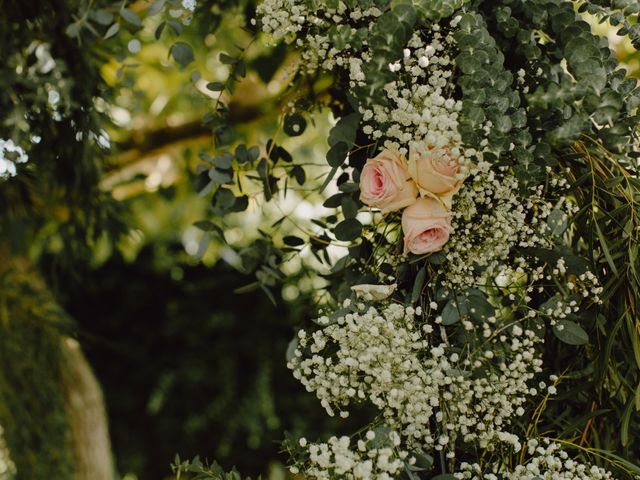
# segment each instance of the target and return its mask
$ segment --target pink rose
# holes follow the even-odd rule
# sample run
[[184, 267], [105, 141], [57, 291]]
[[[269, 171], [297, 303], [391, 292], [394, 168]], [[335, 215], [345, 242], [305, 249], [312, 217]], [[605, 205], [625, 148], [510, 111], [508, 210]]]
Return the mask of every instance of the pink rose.
[[450, 222], [451, 215], [440, 201], [429, 197], [418, 199], [415, 203], [404, 210], [402, 218], [402, 227], [404, 234], [404, 253], [424, 254], [439, 251], [447, 242], [452, 229]]
[[408, 175], [406, 158], [397, 151], [385, 149], [374, 158], [368, 159], [361, 173], [360, 180], [360, 200], [365, 204], [372, 207], [381, 209], [382, 213], [386, 213], [403, 208], [413, 203], [418, 195], [418, 188]]
[[408, 169], [410, 175], [416, 183], [422, 196], [428, 196], [440, 199], [447, 208], [451, 209], [451, 201], [453, 196], [459, 189], [462, 182], [459, 177], [460, 164], [453, 156], [448, 148], [431, 148], [423, 144], [412, 144], [410, 147]]

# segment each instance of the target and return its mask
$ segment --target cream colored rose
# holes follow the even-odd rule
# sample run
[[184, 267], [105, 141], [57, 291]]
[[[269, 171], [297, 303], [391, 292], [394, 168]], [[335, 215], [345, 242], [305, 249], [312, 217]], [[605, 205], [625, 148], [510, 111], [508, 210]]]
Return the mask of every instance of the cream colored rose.
[[409, 151], [408, 172], [417, 185], [421, 195], [440, 199], [447, 208], [451, 210], [452, 197], [460, 188], [462, 181], [459, 176], [460, 172], [460, 164], [448, 148], [431, 148], [423, 144], [411, 144]]
[[448, 240], [452, 229], [450, 221], [451, 215], [439, 200], [429, 197], [418, 199], [415, 203], [404, 210], [402, 218], [402, 227], [404, 235], [404, 253], [424, 254], [434, 252], [441, 250]]
[[400, 209], [412, 204], [418, 196], [418, 188], [408, 175], [406, 158], [397, 151], [386, 149], [375, 157], [367, 160], [360, 177], [360, 200], [365, 204], [378, 209], [385, 213]]

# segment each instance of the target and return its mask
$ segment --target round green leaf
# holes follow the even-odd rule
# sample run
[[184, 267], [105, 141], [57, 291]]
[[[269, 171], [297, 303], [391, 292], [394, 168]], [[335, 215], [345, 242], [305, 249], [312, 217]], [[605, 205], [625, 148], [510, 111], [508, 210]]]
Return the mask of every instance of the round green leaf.
[[292, 137], [298, 136], [305, 132], [307, 123], [303, 116], [299, 113], [295, 113], [286, 116], [284, 120], [283, 131], [288, 135]]
[[189, 64], [194, 61], [194, 54], [191, 46], [184, 42], [177, 42], [173, 44], [170, 50], [171, 54], [178, 64], [183, 68]]
[[337, 240], [346, 241], [351, 241], [359, 237], [362, 231], [362, 225], [357, 219], [353, 218], [349, 218], [341, 222], [336, 226], [335, 231], [335, 236]]

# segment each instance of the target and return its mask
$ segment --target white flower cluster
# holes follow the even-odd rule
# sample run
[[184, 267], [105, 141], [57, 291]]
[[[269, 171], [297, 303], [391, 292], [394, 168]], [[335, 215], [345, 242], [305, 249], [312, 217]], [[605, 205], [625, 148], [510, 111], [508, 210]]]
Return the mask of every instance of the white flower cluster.
[[[472, 168], [471, 175], [463, 185], [455, 198], [456, 208], [453, 214], [452, 225], [455, 232], [445, 249], [449, 265], [447, 269], [447, 283], [459, 285], [471, 285], [484, 284], [483, 279], [496, 277], [502, 271], [509, 256], [515, 247], [551, 247], [550, 229], [546, 221], [554, 206], [543, 197], [542, 186], [533, 188], [525, 199], [521, 197], [518, 179], [512, 175], [506, 167], [497, 168], [482, 160]], [[516, 265], [527, 271], [534, 270], [523, 257], [515, 260]], [[483, 271], [480, 277], [477, 270]]]
[[[380, 98], [359, 101], [363, 133], [373, 141], [402, 155], [421, 148], [446, 149], [460, 170], [454, 209], [446, 205], [451, 214], [451, 236], [442, 250], [431, 250], [447, 257], [439, 276], [430, 277], [427, 285], [438, 298], [452, 298], [438, 315], [439, 304], [430, 297], [427, 318], [421, 319], [422, 310], [388, 302], [377, 308], [360, 302], [352, 308], [348, 303], [331, 317], [322, 317], [316, 321], [323, 328], [312, 333], [301, 329], [294, 355], [288, 366], [309, 392], [314, 392], [329, 415], [347, 416], [354, 403], [371, 402], [380, 412], [378, 420], [393, 429], [397, 448], [435, 450], [452, 461], [461, 442], [490, 453], [505, 447], [517, 453], [525, 442], [509, 430], [512, 420], [525, 415], [525, 402], [543, 390], [554, 395], [556, 386], [533, 381], [542, 370], [540, 343], [543, 336], [530, 330], [546, 319], [552, 324], [580, 312], [584, 298], [598, 303], [602, 288], [593, 274], [569, 275], [565, 260], [547, 261], [517, 252], [525, 248], [552, 251], [567, 229], [568, 219], [576, 210], [564, 196], [551, 202], [550, 194], [567, 188], [567, 178], [550, 176], [548, 183], [525, 189], [510, 167], [493, 165], [483, 159], [493, 125], [488, 121], [481, 127], [485, 135], [479, 151], [464, 147], [457, 126], [463, 103], [455, 99], [454, 60], [457, 48], [452, 34], [460, 20], [458, 16], [449, 23], [416, 30], [393, 63], [383, 66], [392, 72]], [[365, 71], [376, 58], [367, 41], [383, 12], [371, 2], [315, 2], [299, 0], [264, 0], [257, 8], [261, 29], [275, 40], [294, 44], [301, 54], [300, 68], [308, 72], [341, 70], [344, 87], [361, 92], [371, 88]], [[305, 474], [319, 479], [346, 478], [391, 478], [408, 454], [379, 449], [361, 440], [353, 450], [348, 437], [332, 438], [326, 443], [309, 445]], [[610, 473], [572, 461], [559, 445], [543, 439], [543, 447], [531, 440], [527, 445], [531, 460], [509, 472], [503, 464], [488, 473], [479, 465], [464, 464], [455, 478], [499, 480], [569, 479], [610, 479]], [[393, 292], [395, 286], [359, 285], [352, 288], [362, 302], [382, 300]], [[538, 307], [544, 284], [558, 284], [558, 295]], [[387, 250], [384, 261], [396, 266], [402, 259]], [[448, 328], [442, 324], [459, 322], [463, 328]], [[488, 302], [482, 307], [473, 304], [481, 297]], [[525, 74], [522, 70], [516, 80], [522, 86]], [[434, 167], [430, 175], [446, 175]]]
[[[396, 432], [390, 432], [386, 438], [376, 438], [376, 433], [369, 429], [364, 439], [358, 440], [357, 445], [353, 446], [349, 437], [332, 437], [325, 443], [307, 444], [303, 437], [300, 441], [300, 445], [308, 451], [309, 459], [305, 466], [305, 475], [318, 480], [329, 480], [337, 478], [353, 480], [392, 480], [403, 469], [405, 459], [410, 462], [415, 460], [409, 458], [408, 452], [399, 450], [400, 438]], [[290, 471], [295, 474], [299, 473], [298, 467], [293, 466]]]
[[462, 480], [588, 480], [606, 480], [614, 478], [610, 472], [594, 465], [588, 465], [571, 459], [566, 451], [562, 449], [561, 445], [543, 437], [540, 441], [533, 439], [528, 441], [528, 453], [531, 457], [526, 464], [517, 466], [513, 471], [505, 471], [504, 464], [488, 473], [478, 464], [462, 463], [461, 472], [455, 473], [455, 478]]
[[[261, 19], [262, 30], [266, 33], [272, 36], [274, 43], [284, 40], [289, 43], [293, 42], [303, 27], [307, 22], [307, 17], [310, 13], [306, 6], [300, 2], [295, 0], [265, 0], [258, 5], [256, 11], [257, 17]], [[311, 23], [316, 23], [320, 20], [314, 17]], [[326, 49], [324, 53], [326, 56]]]
[[15, 176], [17, 173], [16, 164], [25, 163], [28, 161], [28, 157], [23, 148], [17, 145], [11, 139], [5, 140], [0, 138], [0, 179], [4, 179]]
[[196, 5], [196, 0], [182, 0], [182, 6], [183, 8], [192, 12], [195, 11]]
[[[442, 35], [436, 26], [432, 39], [427, 44], [417, 32], [410, 40], [401, 60], [388, 67], [396, 73], [394, 80], [385, 85], [386, 103], [359, 107], [365, 124], [363, 131], [374, 139], [386, 138], [385, 147], [403, 150], [402, 146], [412, 142], [418, 144], [422, 142], [436, 148], [448, 147], [462, 144], [458, 129], [458, 117], [463, 102], [453, 99], [454, 84], [451, 80], [453, 68], [453, 60], [449, 53], [453, 51], [454, 40], [451, 34]], [[352, 88], [365, 86], [362, 65], [369, 60], [364, 53], [362, 58], [350, 57], [348, 61]], [[456, 158], [462, 153], [454, 146], [452, 153]], [[470, 157], [475, 152], [465, 151]]]
[[[395, 148], [406, 154], [406, 144], [424, 142], [438, 148], [460, 144], [461, 140], [458, 131], [458, 115], [462, 107], [461, 101], [453, 99], [454, 84], [451, 80], [454, 67], [452, 55], [455, 43], [451, 33], [442, 33], [438, 24], [432, 26], [428, 41], [422, 33], [416, 32], [403, 50], [401, 59], [387, 66], [395, 78], [384, 86], [385, 99], [383, 103], [359, 106], [364, 125], [363, 131], [375, 140], [384, 139], [385, 148]], [[332, 44], [329, 32], [332, 28], [343, 28], [356, 38], [359, 31], [371, 32], [376, 20], [382, 13], [377, 7], [363, 8], [357, 6], [348, 9], [343, 2], [337, 2], [337, 8], [331, 8], [325, 5], [318, 11], [309, 8], [300, 0], [266, 0], [258, 6], [257, 12], [264, 32], [270, 34], [276, 41], [284, 39], [295, 43], [302, 53], [301, 67], [311, 72], [319, 69], [330, 71], [340, 68], [348, 72], [350, 88], [367, 87], [367, 81], [363, 67], [373, 59], [366, 41], [357, 49], [350, 45], [338, 49]], [[452, 21], [452, 27], [457, 23], [457, 18]]]
[[[512, 419], [525, 413], [522, 406], [530, 395], [538, 392], [528, 384], [540, 370], [541, 361], [535, 347], [540, 340], [533, 332], [517, 327], [506, 329], [492, 339], [491, 352], [480, 348], [470, 348], [462, 353], [434, 335], [434, 326], [427, 322], [420, 327], [416, 320], [414, 308], [394, 304], [379, 309], [359, 303], [357, 310], [337, 318], [334, 323], [309, 335], [303, 330], [299, 332], [299, 345], [289, 366], [308, 391], [314, 391], [329, 415], [348, 416], [347, 408], [350, 404], [367, 400], [380, 410], [385, 422], [403, 436], [410, 447], [433, 448], [453, 456], [454, 443], [459, 439], [468, 442], [477, 441], [483, 448], [488, 446]], [[320, 325], [331, 322], [327, 316], [317, 320]], [[500, 360], [493, 352], [500, 351]]]

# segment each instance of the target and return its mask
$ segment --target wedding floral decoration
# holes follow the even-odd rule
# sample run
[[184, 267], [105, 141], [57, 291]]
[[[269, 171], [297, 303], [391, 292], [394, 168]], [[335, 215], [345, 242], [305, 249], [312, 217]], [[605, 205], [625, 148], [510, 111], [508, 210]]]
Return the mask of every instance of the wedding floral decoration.
[[[640, 475], [640, 468], [613, 452], [588, 444], [597, 434], [588, 410], [578, 412], [588, 420], [565, 417], [561, 422], [547, 412], [568, 383], [582, 375], [613, 399], [624, 389], [621, 446], [628, 446], [635, 383], [620, 381], [598, 367], [609, 329], [623, 318], [632, 330], [638, 323], [639, 245], [638, 120], [640, 93], [636, 80], [626, 77], [604, 39], [594, 34], [582, 14], [615, 24], [613, 11], [593, 2], [502, 0], [495, 2], [461, 0], [263, 0], [251, 22], [268, 44], [283, 44], [298, 57], [287, 73], [292, 89], [322, 81], [331, 83], [330, 101], [310, 88], [306, 101], [288, 102], [283, 128], [291, 137], [302, 134], [309, 118], [323, 107], [331, 108], [335, 123], [328, 136], [327, 171], [320, 192], [333, 182], [339, 191], [325, 200], [325, 207], [342, 209], [339, 214], [316, 220], [308, 242], [315, 256], [330, 263], [323, 244], [341, 243], [349, 252], [332, 266], [327, 287], [333, 301], [322, 300], [315, 323], [300, 329], [290, 347], [288, 365], [301, 384], [318, 398], [328, 415], [341, 417], [347, 426], [365, 410], [370, 417], [355, 433], [316, 441], [301, 438], [287, 443], [292, 472], [319, 479], [455, 478], [460, 479], [604, 479]], [[268, 201], [277, 193], [280, 181], [269, 173], [278, 160], [292, 162], [285, 149], [269, 141], [265, 158], [241, 145], [229, 158], [241, 165], [255, 163]], [[307, 242], [287, 236], [284, 241], [298, 254]], [[623, 30], [638, 44], [638, 28], [626, 23]], [[302, 185], [305, 177], [292, 169], [288, 175]], [[601, 414], [596, 399], [589, 407], [594, 418]], [[608, 238], [603, 226], [619, 233], [621, 239]], [[639, 9], [619, 7], [631, 19]]]

